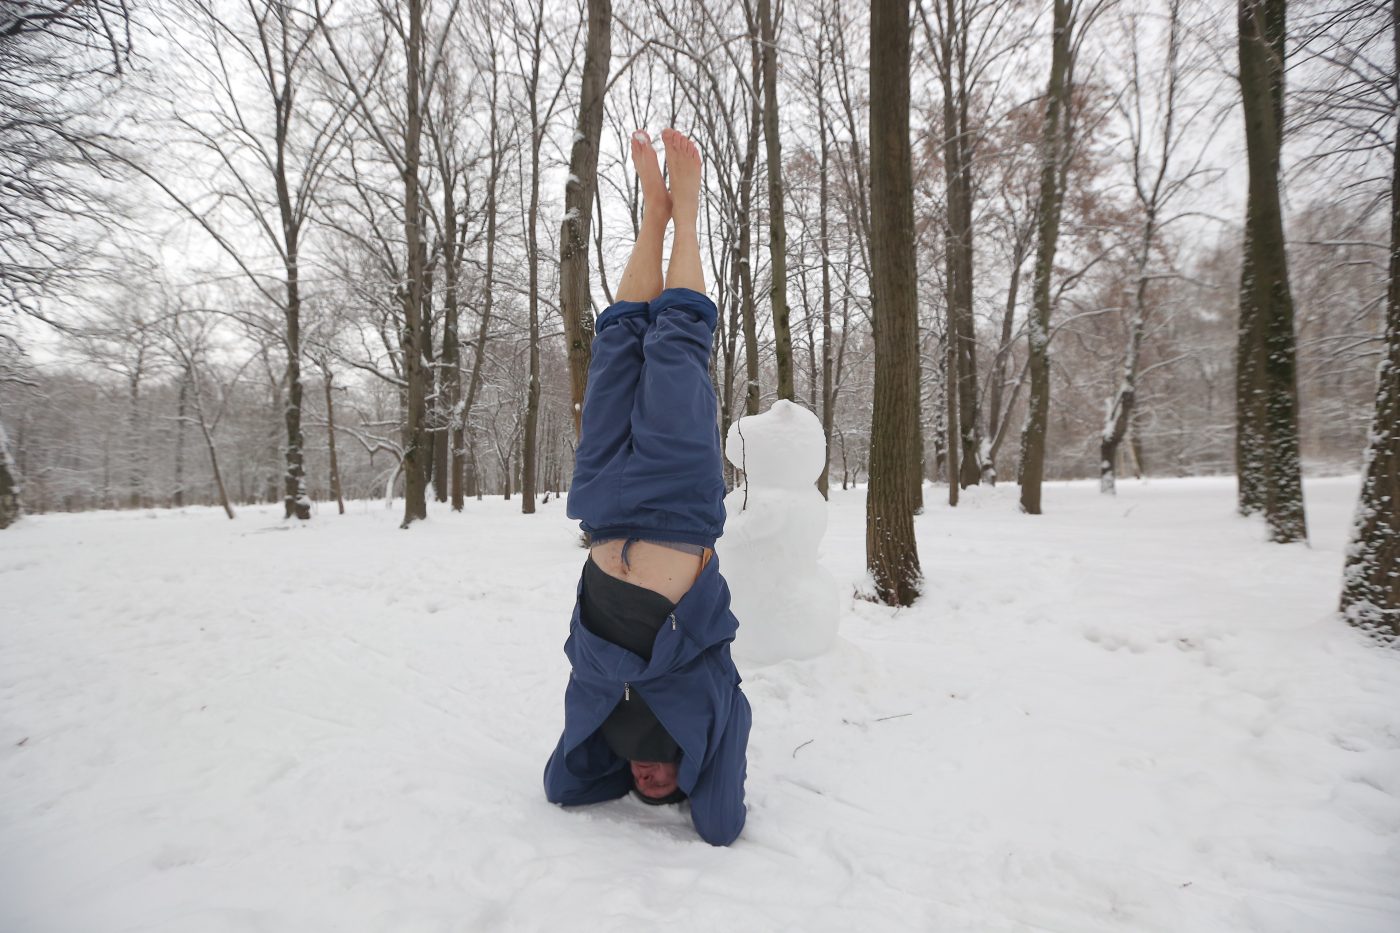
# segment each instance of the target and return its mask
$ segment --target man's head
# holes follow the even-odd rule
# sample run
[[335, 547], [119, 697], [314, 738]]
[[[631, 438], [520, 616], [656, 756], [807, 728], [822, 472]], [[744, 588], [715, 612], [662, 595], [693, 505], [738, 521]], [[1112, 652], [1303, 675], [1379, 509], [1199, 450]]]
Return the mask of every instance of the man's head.
[[652, 802], [672, 802], [670, 798], [679, 795], [679, 788], [677, 783], [678, 765], [674, 762], [651, 762], [634, 760], [629, 763], [637, 792]]

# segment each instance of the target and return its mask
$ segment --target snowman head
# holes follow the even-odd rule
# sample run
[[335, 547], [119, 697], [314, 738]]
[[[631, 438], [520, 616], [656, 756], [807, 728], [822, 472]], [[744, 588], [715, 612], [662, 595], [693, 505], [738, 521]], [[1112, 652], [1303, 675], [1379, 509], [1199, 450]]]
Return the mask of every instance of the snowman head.
[[820, 476], [826, 460], [826, 445], [820, 422], [812, 412], [787, 400], [777, 400], [767, 412], [743, 418], [731, 425], [726, 440], [726, 456], [733, 465], [743, 471], [750, 485], [797, 489], [811, 486]]

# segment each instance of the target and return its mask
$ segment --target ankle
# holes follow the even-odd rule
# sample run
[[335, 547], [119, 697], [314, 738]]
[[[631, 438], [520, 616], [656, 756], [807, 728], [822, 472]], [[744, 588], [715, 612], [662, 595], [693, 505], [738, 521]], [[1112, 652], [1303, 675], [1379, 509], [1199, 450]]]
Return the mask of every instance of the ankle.
[[658, 225], [664, 228], [671, 220], [673, 216], [672, 200], [668, 199], [649, 199], [643, 202], [642, 217], [643, 226]]

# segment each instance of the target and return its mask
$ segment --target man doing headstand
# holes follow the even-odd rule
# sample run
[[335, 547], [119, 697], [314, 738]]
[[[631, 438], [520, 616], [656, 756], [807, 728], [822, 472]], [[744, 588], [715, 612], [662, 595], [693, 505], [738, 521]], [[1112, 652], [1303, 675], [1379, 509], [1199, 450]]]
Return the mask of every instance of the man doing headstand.
[[[613, 304], [598, 317], [568, 512], [591, 538], [565, 648], [573, 668], [565, 693], [565, 729], [543, 773], [548, 800], [567, 805], [596, 803], [635, 792], [646, 803], [689, 802], [692, 821], [702, 839], [723, 846], [736, 840], [745, 822], [744, 787], [751, 712], [729, 649], [738, 625], [712, 548], [724, 525], [724, 488], [715, 395], [708, 371], [717, 308], [706, 296], [697, 233], [701, 162], [698, 150], [687, 137], [670, 128], [662, 133], [670, 179], [669, 192], [647, 133], [634, 134], [630, 149], [645, 201], [641, 227]], [[671, 220], [676, 227], [665, 279], [660, 265], [665, 228]]]

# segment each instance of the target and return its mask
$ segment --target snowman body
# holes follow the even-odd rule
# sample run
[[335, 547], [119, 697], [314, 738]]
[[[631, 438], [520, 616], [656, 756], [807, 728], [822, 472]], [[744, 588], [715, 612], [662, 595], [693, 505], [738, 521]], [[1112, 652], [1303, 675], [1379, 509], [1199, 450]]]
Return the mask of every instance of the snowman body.
[[735, 657], [749, 664], [766, 664], [788, 659], [808, 659], [831, 649], [837, 632], [839, 605], [835, 580], [818, 559], [818, 551], [827, 526], [827, 505], [815, 485], [825, 462], [825, 442], [819, 421], [809, 410], [782, 399], [764, 413], [740, 419], [731, 426], [726, 439], [726, 457], [743, 473], [737, 486], [726, 498], [726, 530], [716, 547], [732, 598], [732, 607], [741, 625], [734, 647]]

